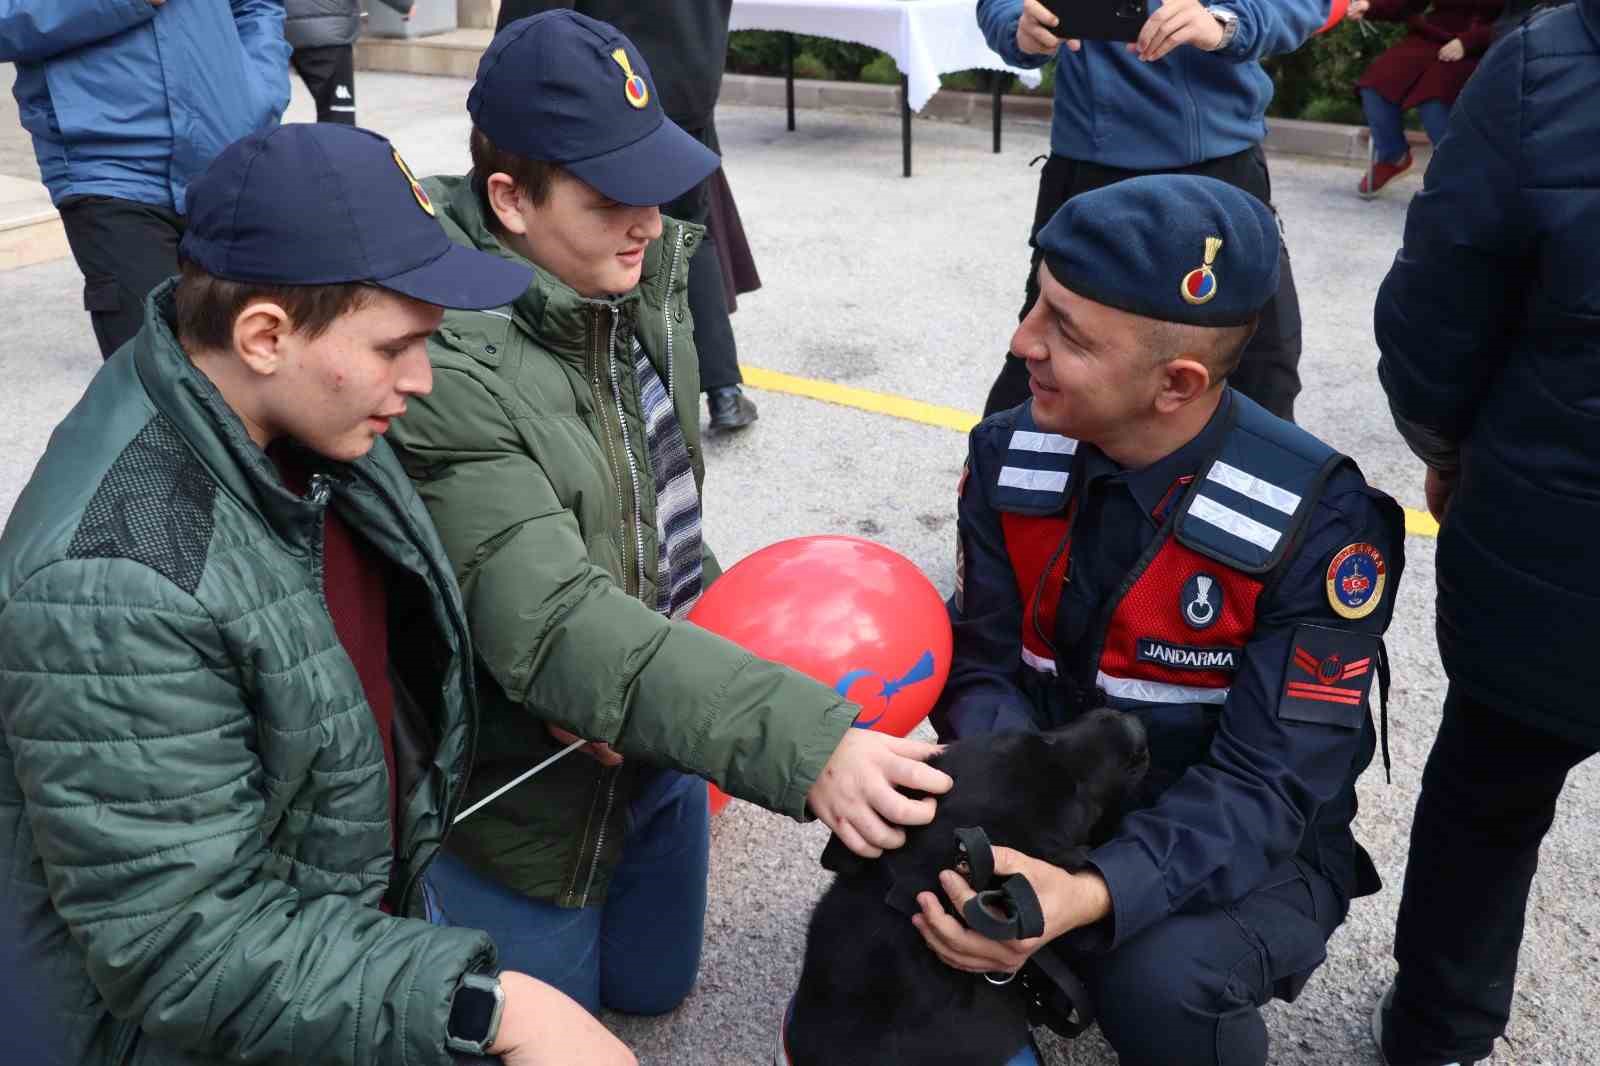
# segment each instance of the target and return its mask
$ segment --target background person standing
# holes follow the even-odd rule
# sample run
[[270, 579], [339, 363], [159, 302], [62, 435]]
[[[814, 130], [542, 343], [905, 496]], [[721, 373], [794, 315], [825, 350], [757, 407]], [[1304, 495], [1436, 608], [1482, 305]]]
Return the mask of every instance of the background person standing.
[[[353, 45], [360, 35], [362, 14], [359, 0], [286, 0], [285, 36], [292, 48], [291, 63], [314, 98], [318, 121], [356, 125]], [[380, 0], [409, 20], [415, 8], [414, 0]]]
[[[731, 0], [507, 0], [501, 7], [497, 31], [517, 19], [548, 9], [569, 8], [614, 26], [636, 44], [653, 73], [666, 115], [697, 140], [721, 155], [713, 118], [726, 59]], [[711, 430], [743, 428], [758, 418], [756, 404], [741, 392], [742, 379], [716, 241], [721, 238], [714, 234], [690, 263], [689, 304], [694, 321], [702, 390], [707, 396]], [[699, 225], [710, 224], [712, 176], [661, 208], [668, 216]]]
[[1430, 6], [1427, 0], [1352, 0], [1349, 19], [1405, 21], [1409, 32], [1370, 64], [1356, 85], [1371, 131], [1374, 156], [1372, 171], [1358, 182], [1358, 193], [1364, 197], [1374, 197], [1385, 185], [1412, 167], [1412, 157], [1402, 125], [1403, 112], [1415, 107], [1431, 142], [1436, 146], [1445, 134], [1451, 107], [1492, 42], [1497, 19], [1507, 7], [1503, 0], [1438, 0]]
[[1389, 1066], [1434, 1066], [1483, 1060], [1508, 1024], [1529, 892], [1568, 772], [1600, 749], [1600, 706], [1592, 692], [1592, 654], [1600, 626], [1600, 571], [1594, 566], [1595, 530], [1600, 527], [1600, 295], [1600, 176], [1592, 152], [1600, 131], [1600, 0], [1583, 0], [1536, 18], [1494, 46], [1466, 87], [1407, 218], [1404, 243], [1379, 293], [1375, 320], [1380, 376], [1401, 434], [1428, 467], [1424, 487], [1430, 511], [1440, 520], [1436, 635], [1449, 687], [1418, 800], [1394, 945], [1399, 975], [1374, 1018], [1374, 1035]]
[[104, 359], [142, 327], [144, 298], [158, 283], [177, 272], [177, 248], [184, 229], [187, 187], [227, 144], [278, 121], [289, 101], [289, 48], [283, 37], [283, 0], [232, 0], [228, 3], [155, 0], [0, 0], [0, 61], [17, 64], [14, 89], [22, 124], [31, 134], [41, 175], [62, 218], [72, 251], [85, 279], [84, 300]]
[[[1059, 20], [1037, 0], [978, 0], [977, 17], [990, 46], [1010, 65], [1035, 69], [1058, 56], [1052, 114], [1051, 155], [1043, 167], [1030, 242], [1034, 247], [1020, 320], [1038, 299], [1038, 232], [1071, 197], [1140, 174], [1183, 173], [1218, 178], [1271, 205], [1270, 178], [1262, 144], [1266, 131], [1264, 112], [1273, 95], [1273, 83], [1259, 60], [1295, 50], [1323, 25], [1329, 14], [1327, 0], [1218, 0], [1169, 0], [1155, 5], [1137, 43], [1063, 40], [1052, 32]], [[1278, 417], [1292, 420], [1294, 399], [1300, 390], [1301, 318], [1286, 245], [1280, 251], [1280, 286], [1231, 380], [1234, 387]], [[1029, 397], [1025, 361], [1009, 353], [985, 403], [985, 415], [1013, 407]]]

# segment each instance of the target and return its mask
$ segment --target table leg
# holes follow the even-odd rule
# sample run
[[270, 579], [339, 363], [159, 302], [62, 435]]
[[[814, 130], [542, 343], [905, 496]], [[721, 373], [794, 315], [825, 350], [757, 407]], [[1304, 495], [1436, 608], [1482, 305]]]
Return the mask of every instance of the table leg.
[[991, 72], [992, 85], [993, 152], [997, 154], [1001, 153], [1002, 128], [1003, 90], [1008, 79], [1007, 75], [1002, 72]]
[[912, 175], [912, 111], [909, 104], [909, 82], [907, 76], [902, 75], [901, 79], [902, 101], [902, 116], [903, 176], [909, 179]]
[[787, 130], [793, 132], [796, 128], [795, 114], [794, 65], [795, 56], [794, 35], [790, 33], [784, 33], [786, 88], [787, 122]]

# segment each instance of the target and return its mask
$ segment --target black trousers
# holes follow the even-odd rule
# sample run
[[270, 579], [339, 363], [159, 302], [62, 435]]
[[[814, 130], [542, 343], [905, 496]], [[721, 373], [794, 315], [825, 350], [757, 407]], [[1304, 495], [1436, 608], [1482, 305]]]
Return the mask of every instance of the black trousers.
[[[1280, 284], [1276, 297], [1265, 307], [1259, 328], [1230, 379], [1233, 386], [1277, 416], [1292, 420], [1294, 401], [1301, 388], [1298, 369], [1302, 346], [1301, 316], [1286, 244], [1280, 252]], [[1037, 246], [1037, 233], [1071, 197], [1147, 172], [1123, 170], [1052, 155], [1043, 166], [1030, 244], [1034, 248], [1019, 322], [1032, 308], [1039, 296], [1037, 274], [1043, 256]], [[1270, 178], [1263, 150], [1258, 146], [1237, 154], [1162, 173], [1198, 174], [1227, 182], [1270, 204]], [[1025, 361], [1009, 353], [989, 394], [984, 411], [985, 416], [1020, 404], [1030, 396]]]
[[1259, 1008], [1274, 998], [1292, 1002], [1326, 956], [1326, 943], [1349, 909], [1332, 882], [1297, 859], [1288, 861], [1267, 878], [1261, 887], [1231, 906], [1176, 914], [1150, 927], [1109, 954], [1080, 954], [1061, 948], [1094, 999], [1102, 1032], [1125, 1066], [1267, 1066], [1269, 1037]]
[[291, 58], [291, 65], [301, 78], [314, 98], [319, 122], [356, 125], [353, 45], [342, 45], [294, 49]]
[[1508, 1023], [1529, 892], [1537, 868], [1540, 843], [1553, 823], [1557, 800], [1571, 768], [1595, 753], [1595, 749], [1534, 729], [1452, 687], [1446, 698], [1441, 726], [1427, 763], [1414, 821], [1394, 947], [1399, 966], [1392, 1009], [1385, 1025], [1385, 1043], [1393, 1066], [1473, 1060], [1487, 1057]]
[[[702, 391], [741, 384], [742, 378], [738, 363], [737, 348], [730, 321], [718, 250], [708, 234], [691, 260], [688, 284], [690, 309], [694, 320], [694, 335], [698, 357]], [[709, 178], [663, 208], [664, 213], [681, 220], [704, 225], [709, 223], [710, 205], [710, 182]], [[687, 131], [713, 151], [719, 150], [714, 124], [701, 129]]]
[[178, 270], [177, 253], [186, 222], [173, 211], [157, 206], [103, 196], [72, 197], [60, 204], [60, 212], [71, 250], [85, 280], [84, 307], [89, 311], [102, 358], [108, 358], [142, 327], [145, 296]]

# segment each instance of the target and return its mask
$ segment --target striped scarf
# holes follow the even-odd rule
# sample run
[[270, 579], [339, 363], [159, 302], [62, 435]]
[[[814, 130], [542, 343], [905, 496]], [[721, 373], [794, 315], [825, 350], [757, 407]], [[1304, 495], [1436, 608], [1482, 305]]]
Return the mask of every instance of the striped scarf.
[[640, 388], [646, 436], [646, 452], [656, 488], [657, 503], [656, 516], [659, 548], [657, 577], [658, 599], [656, 610], [669, 617], [678, 617], [697, 600], [702, 590], [702, 564], [701, 507], [686, 442], [669, 393], [635, 337], [633, 355]]

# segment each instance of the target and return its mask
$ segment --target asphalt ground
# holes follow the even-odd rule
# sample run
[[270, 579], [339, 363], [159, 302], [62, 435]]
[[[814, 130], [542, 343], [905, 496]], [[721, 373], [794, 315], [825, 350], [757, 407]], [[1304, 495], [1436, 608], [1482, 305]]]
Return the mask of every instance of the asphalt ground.
[[[734, 322], [744, 362], [751, 367], [966, 412], [978, 411], [1016, 318], [1037, 176], [1028, 161], [1049, 149], [1044, 125], [1011, 124], [1002, 155], [991, 155], [987, 127], [917, 122], [915, 178], [900, 178], [898, 125], [891, 117], [803, 111], [798, 132], [786, 134], [781, 110], [727, 108], [718, 117], [728, 170], [766, 286], [742, 298]], [[965, 438], [953, 429], [898, 416], [919, 411], [889, 399], [882, 414], [766, 389], [753, 391], [762, 419], [746, 433], [708, 440], [705, 529], [725, 564], [788, 535], [843, 533], [872, 537], [913, 559], [943, 592], [953, 585], [955, 489]], [[607, 1018], [646, 1063], [743, 1066], [770, 1061], [777, 1019], [800, 967], [809, 908], [828, 880], [816, 863], [827, 833], [735, 802], [715, 821], [705, 954], [699, 988], [679, 1010], [661, 1018]], [[1286, 219], [1307, 329], [1299, 421], [1359, 460], [1370, 481], [1420, 509], [1422, 471], [1393, 430], [1376, 376], [1370, 324], [1374, 294], [1399, 243], [1406, 202], [1419, 180], [1408, 175], [1387, 198], [1364, 204], [1354, 196], [1357, 169], [1281, 156], [1272, 160], [1276, 202]], [[1381, 894], [1359, 901], [1330, 945], [1328, 959], [1295, 1004], [1267, 1007], [1273, 1063], [1316, 1066], [1375, 1063], [1367, 1016], [1394, 969], [1389, 953], [1412, 812], [1445, 686], [1433, 639], [1433, 539], [1419, 535], [1407, 539], [1408, 567], [1387, 641], [1395, 664], [1391, 711], [1394, 784], [1375, 768], [1362, 780], [1358, 832], [1388, 884]], [[1573, 773], [1547, 842], [1531, 905], [1510, 1039], [1494, 1060], [1528, 1065], [1600, 1063], [1595, 1018], [1600, 996], [1600, 906], [1594, 826], [1600, 819], [1600, 771], [1592, 762]], [[6, 517], [50, 432], [99, 365], [74, 263], [66, 260], [1, 274], [0, 522]], [[364, 121], [392, 137], [419, 174], [466, 169], [465, 81], [363, 73], [358, 101]], [[1105, 1066], [1116, 1058], [1093, 1034], [1069, 1046], [1049, 1045], [1050, 1062]], [[0, 129], [0, 162], [18, 158], [15, 128]], [[310, 118], [310, 104], [299, 85], [291, 119]]]

